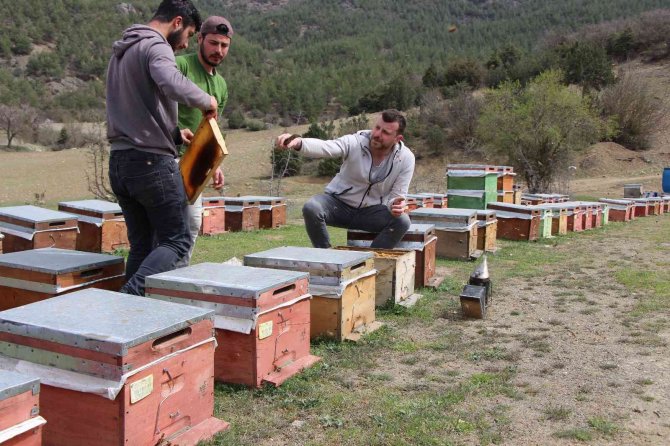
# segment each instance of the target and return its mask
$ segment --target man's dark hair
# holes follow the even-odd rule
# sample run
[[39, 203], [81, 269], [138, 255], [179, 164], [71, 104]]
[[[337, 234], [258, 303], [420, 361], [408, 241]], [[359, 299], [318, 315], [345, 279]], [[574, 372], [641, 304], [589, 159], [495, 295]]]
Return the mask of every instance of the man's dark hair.
[[398, 123], [398, 133], [400, 136], [404, 132], [406, 125], [406, 119], [398, 110], [394, 109], [387, 109], [382, 112], [381, 116], [383, 121], [387, 123], [391, 123], [396, 122]]
[[200, 30], [202, 22], [201, 16], [196, 8], [190, 0], [163, 0], [156, 11], [152, 19], [164, 23], [172, 21], [175, 17], [180, 16], [182, 17], [184, 27], [188, 27], [194, 24], [196, 32]]

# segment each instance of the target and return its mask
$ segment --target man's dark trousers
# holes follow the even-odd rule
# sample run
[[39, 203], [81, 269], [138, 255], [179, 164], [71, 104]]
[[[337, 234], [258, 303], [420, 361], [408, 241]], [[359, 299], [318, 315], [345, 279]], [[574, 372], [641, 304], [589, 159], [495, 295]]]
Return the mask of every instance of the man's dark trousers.
[[144, 295], [145, 277], [173, 269], [178, 260], [186, 254], [190, 247], [190, 239], [187, 214], [187, 200], [181, 176], [177, 164], [172, 156], [155, 154], [132, 149], [112, 151], [110, 156], [109, 175], [112, 189], [117, 197], [125, 218], [131, 247], [126, 267], [126, 284], [122, 287], [121, 292], [137, 295]]

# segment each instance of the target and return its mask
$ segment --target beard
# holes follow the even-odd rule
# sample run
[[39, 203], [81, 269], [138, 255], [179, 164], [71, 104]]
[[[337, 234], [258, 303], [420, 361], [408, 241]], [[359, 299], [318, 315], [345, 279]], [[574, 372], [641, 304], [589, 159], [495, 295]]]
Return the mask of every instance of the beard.
[[217, 62], [215, 62], [206, 55], [204, 48], [204, 43], [200, 45], [200, 53], [202, 60], [210, 66], [213, 67], [217, 67], [224, 60], [222, 59]]
[[168, 34], [167, 38], [166, 40], [172, 48], [174, 52], [179, 49], [184, 39], [183, 38], [186, 31], [185, 29], [179, 29]]

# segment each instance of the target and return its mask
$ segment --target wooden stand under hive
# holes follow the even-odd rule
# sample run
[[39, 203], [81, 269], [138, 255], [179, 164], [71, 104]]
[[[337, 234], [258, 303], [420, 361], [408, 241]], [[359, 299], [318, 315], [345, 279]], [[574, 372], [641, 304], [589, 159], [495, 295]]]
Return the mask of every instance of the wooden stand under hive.
[[[427, 286], [437, 287], [443, 279], [435, 277], [435, 267], [437, 238], [435, 234], [435, 226], [427, 224], [411, 224], [409, 229], [394, 249], [397, 250], [414, 251], [416, 255], [415, 282], [414, 286], [416, 290]], [[347, 233], [347, 245], [354, 247], [370, 247], [372, 242], [378, 234], [359, 230], [353, 230], [349, 229]]]
[[415, 252], [396, 249], [384, 249], [363, 247], [342, 246], [334, 248], [341, 250], [374, 252], [374, 266], [377, 271], [375, 289], [375, 303], [376, 307], [381, 307], [387, 305], [389, 301], [395, 304], [405, 305], [414, 304], [419, 296], [414, 294], [416, 262]]
[[498, 221], [497, 230], [497, 237], [502, 239], [531, 241], [536, 240], [540, 237], [541, 211], [534, 207], [503, 203], [489, 203], [489, 209], [495, 210]]
[[111, 253], [119, 249], [129, 249], [130, 245], [127, 236], [127, 230], [122, 210], [118, 204], [101, 200], [84, 200], [80, 201], [62, 202], [58, 205], [59, 210], [77, 215], [79, 232], [77, 237], [76, 250], [100, 253], [102, 252]]
[[260, 223], [260, 205], [258, 200], [253, 197], [224, 197], [225, 203], [225, 208], [226, 220], [225, 225], [227, 230], [232, 232], [245, 231], [251, 231], [259, 229]]
[[493, 252], [497, 251], [496, 243], [497, 237], [497, 223], [496, 212], [492, 210], [476, 210], [478, 227], [477, 238], [477, 250], [488, 252]]
[[287, 209], [286, 198], [280, 197], [268, 197], [263, 196], [258, 197], [260, 206], [260, 223], [259, 225], [260, 229], [274, 229], [287, 224]]
[[0, 370], [0, 444], [7, 446], [37, 446], [42, 445], [42, 430], [47, 421], [39, 413], [39, 398], [40, 388], [39, 379], [10, 371]]
[[311, 338], [323, 336], [334, 338], [338, 340], [358, 340], [364, 334], [379, 328], [381, 324], [375, 321], [375, 274], [373, 254], [368, 252], [352, 252], [330, 249], [283, 247], [244, 256], [244, 265], [305, 272], [309, 272], [310, 292], [313, 297], [311, 303]]
[[227, 428], [228, 424], [213, 417], [214, 405], [214, 360], [213, 312], [199, 308], [107, 291], [89, 289], [0, 312], [0, 369], [21, 368], [41, 379], [40, 405], [42, 414], [48, 421], [44, 430], [44, 445], [99, 446], [152, 445], [162, 443], [181, 446], [194, 445]]
[[202, 221], [200, 233], [202, 235], [214, 235], [221, 234], [226, 232], [226, 216], [225, 201], [223, 197], [202, 197]]
[[50, 248], [0, 254], [0, 311], [36, 302], [91, 287], [118, 291], [125, 282], [124, 271], [124, 259], [118, 256]]
[[218, 381], [260, 387], [266, 382], [277, 386], [321, 359], [310, 354], [310, 296], [308, 292], [308, 273], [210, 263], [202, 263], [195, 265], [147, 277], [146, 282], [147, 297], [215, 310], [214, 324], [218, 346], [215, 353], [214, 377]]
[[434, 224], [437, 238], [436, 257], [441, 258], [468, 260], [474, 256], [477, 250], [477, 222], [476, 211], [472, 209], [459, 209], [448, 208], [444, 209], [418, 209], [410, 213], [410, 217], [413, 223], [422, 224]]
[[67, 213], [27, 205], [21, 206], [0, 208], [0, 232], [4, 234], [3, 252], [7, 253], [49, 247], [68, 249], [76, 249], [78, 229], [77, 216]]

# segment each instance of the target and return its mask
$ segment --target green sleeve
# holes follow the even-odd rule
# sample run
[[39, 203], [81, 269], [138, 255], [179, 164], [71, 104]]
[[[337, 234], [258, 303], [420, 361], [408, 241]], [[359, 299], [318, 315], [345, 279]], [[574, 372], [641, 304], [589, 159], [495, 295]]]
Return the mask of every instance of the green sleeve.
[[183, 75], [187, 76], [188, 70], [188, 64], [184, 56], [178, 56], [174, 59], [176, 59], [177, 66], [179, 70]]
[[221, 115], [227, 103], [228, 99], [228, 93], [227, 84], [224, 79], [222, 83], [223, 88], [222, 89], [221, 101], [220, 102], [218, 111], [219, 115]]

